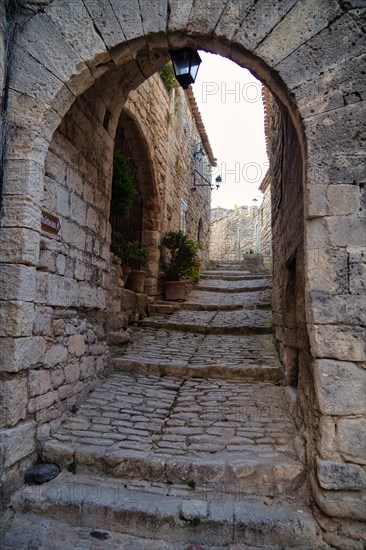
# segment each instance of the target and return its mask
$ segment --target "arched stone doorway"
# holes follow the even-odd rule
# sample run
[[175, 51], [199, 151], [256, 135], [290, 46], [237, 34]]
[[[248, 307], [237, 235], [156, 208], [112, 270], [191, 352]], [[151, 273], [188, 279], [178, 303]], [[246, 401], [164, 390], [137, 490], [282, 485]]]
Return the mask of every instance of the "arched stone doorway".
[[[111, 116], [105, 166], [110, 167], [112, 145], [120, 111], [129, 92], [157, 70], [168, 58], [168, 49], [189, 45], [221, 54], [248, 68], [267, 85], [280, 102], [287, 128], [291, 125], [289, 149], [295, 144], [302, 162], [295, 166], [297, 177], [302, 180], [301, 222], [304, 226], [304, 251], [296, 259], [296, 268], [302, 275], [300, 287], [304, 300], [302, 326], [310, 343], [304, 351], [304, 362], [300, 365], [298, 390], [304, 416], [308, 462], [314, 497], [324, 512], [333, 517], [360, 519], [361, 495], [350, 479], [355, 468], [360, 468], [360, 457], [352, 455], [352, 442], [345, 434], [346, 423], [354, 432], [360, 431], [363, 395], [361, 363], [365, 358], [362, 342], [362, 326], [357, 314], [357, 296], [364, 292], [359, 283], [364, 242], [363, 226], [359, 211], [360, 190], [364, 179], [360, 123], [364, 120], [362, 102], [358, 101], [357, 68], [365, 54], [365, 39], [356, 9], [347, 8], [337, 2], [325, 2], [320, 10], [317, 2], [289, 2], [263, 9], [262, 3], [242, 2], [214, 2], [216, 9], [208, 8], [207, 2], [160, 2], [128, 3], [128, 8], [113, 0], [102, 8], [91, 0], [53, 1], [29, 19], [20, 33], [16, 60], [13, 66], [8, 106], [5, 114], [7, 147], [1, 234], [3, 253], [4, 294], [9, 298], [1, 304], [3, 346], [7, 376], [22, 389], [21, 402], [28, 403], [27, 385], [24, 374], [34, 360], [25, 349], [34, 349], [35, 298], [42, 281], [37, 270], [39, 266], [41, 207], [44, 196], [43, 173], [50, 142], [58, 126], [77, 98], [91, 89], [95, 128], [102, 125], [107, 101]], [[10, 425], [27, 432], [27, 450], [34, 450], [36, 426], [31, 409], [18, 407]], [[99, 308], [104, 308], [103, 290], [96, 290], [94, 298]], [[67, 306], [73, 306], [76, 297], [65, 288]], [[11, 445], [5, 452], [5, 463], [13, 466]], [[274, 252], [274, 256], [287, 263], [292, 255]], [[327, 436], [329, 430], [344, 435], [330, 440]], [[279, 209], [278, 219], [284, 224], [287, 214]], [[280, 293], [281, 286], [275, 275], [275, 291]], [[91, 210], [90, 224], [98, 223]], [[10, 473], [4, 481], [10, 483], [14, 474]], [[108, 243], [99, 243], [102, 253]], [[19, 357], [23, 357], [22, 367], [17, 366]]]

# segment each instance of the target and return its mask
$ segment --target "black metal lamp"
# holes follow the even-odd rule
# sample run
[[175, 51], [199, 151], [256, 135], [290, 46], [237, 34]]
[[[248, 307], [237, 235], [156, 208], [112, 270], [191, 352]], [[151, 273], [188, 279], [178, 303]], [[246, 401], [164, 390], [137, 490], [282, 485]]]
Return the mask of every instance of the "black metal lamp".
[[201, 59], [197, 51], [190, 48], [185, 48], [178, 50], [170, 50], [170, 54], [173, 64], [175, 76], [177, 80], [183, 89], [187, 89], [189, 85], [194, 83], [197, 75]]
[[199, 147], [194, 151], [193, 155], [196, 160], [201, 161], [205, 155], [205, 153], [203, 149], [203, 147]]
[[222, 182], [222, 179], [220, 175], [216, 177], [215, 182], [216, 187], [217, 191], [219, 189]]

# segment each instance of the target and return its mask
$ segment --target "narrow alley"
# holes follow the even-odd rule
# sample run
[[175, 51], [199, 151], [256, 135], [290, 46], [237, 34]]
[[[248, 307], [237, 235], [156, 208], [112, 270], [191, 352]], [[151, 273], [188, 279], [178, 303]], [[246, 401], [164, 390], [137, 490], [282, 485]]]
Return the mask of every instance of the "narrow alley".
[[154, 550], [284, 548], [324, 548], [308, 505], [306, 472], [302, 462], [303, 451], [292, 415], [290, 393], [282, 384], [281, 368], [272, 337], [270, 277], [254, 256], [253, 261], [245, 267], [234, 263], [219, 264], [213, 271], [206, 271], [184, 303], [158, 302], [150, 307], [150, 316], [131, 328], [132, 338], [130, 343], [112, 348], [114, 371], [88, 397], [47, 441], [42, 450], [43, 460], [61, 465], [64, 469], [56, 478], [43, 485], [24, 487], [14, 498], [16, 514], [3, 549], [113, 548]]

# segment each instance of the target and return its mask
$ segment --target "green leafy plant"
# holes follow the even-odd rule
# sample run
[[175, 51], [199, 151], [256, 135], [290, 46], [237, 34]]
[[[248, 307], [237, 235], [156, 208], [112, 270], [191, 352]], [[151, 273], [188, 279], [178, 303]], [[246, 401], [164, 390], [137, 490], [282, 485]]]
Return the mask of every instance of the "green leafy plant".
[[162, 239], [161, 243], [162, 249], [162, 266], [166, 279], [170, 281], [175, 281], [183, 279], [185, 274], [187, 274], [194, 266], [198, 259], [197, 252], [199, 247], [197, 242], [192, 239], [181, 231], [170, 231]]
[[67, 466], [67, 470], [73, 474], [74, 474], [75, 476], [77, 467], [75, 457], [72, 462]]
[[136, 270], [147, 267], [148, 258], [148, 254], [146, 250], [142, 249], [138, 241], [127, 242], [127, 251], [128, 259], [127, 264], [134, 270]]
[[111, 215], [118, 215], [126, 219], [128, 219], [133, 200], [138, 191], [136, 185], [133, 180], [129, 167], [129, 159], [118, 151], [115, 151], [113, 157], [113, 170], [112, 187], [111, 210]]
[[164, 65], [162, 69], [158, 72], [163, 82], [165, 87], [169, 93], [173, 89], [177, 88], [179, 85], [175, 77], [173, 66], [172, 62], [170, 60], [168, 63]]
[[201, 519], [197, 516], [195, 516], [190, 519], [190, 524], [193, 526], [197, 526], [201, 524]]
[[112, 233], [111, 250], [116, 256], [120, 258], [123, 264], [128, 266], [132, 269], [146, 268], [148, 259], [148, 254], [146, 250], [142, 249], [138, 241], [127, 241], [123, 235], [117, 231], [113, 231]]

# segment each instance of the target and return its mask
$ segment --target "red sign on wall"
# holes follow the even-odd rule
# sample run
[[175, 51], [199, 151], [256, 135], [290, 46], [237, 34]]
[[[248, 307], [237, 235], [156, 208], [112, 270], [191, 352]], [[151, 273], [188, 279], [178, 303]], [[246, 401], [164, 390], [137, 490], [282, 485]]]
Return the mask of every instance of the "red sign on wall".
[[41, 213], [41, 229], [48, 232], [58, 235], [60, 232], [61, 228], [61, 224], [59, 218], [47, 212], [43, 211]]

